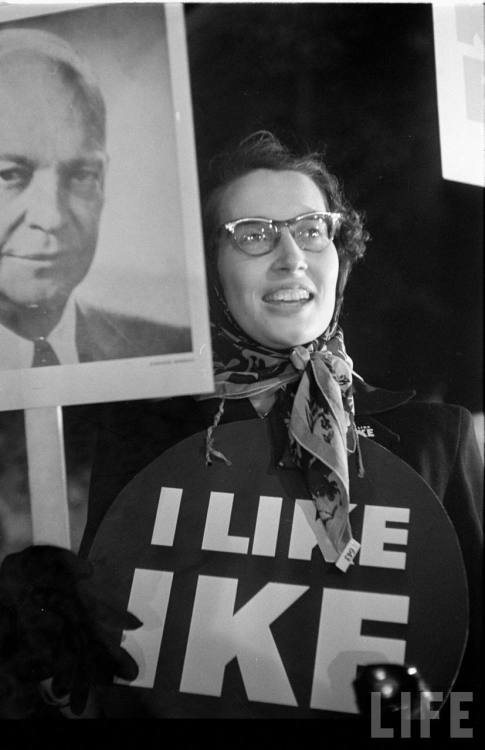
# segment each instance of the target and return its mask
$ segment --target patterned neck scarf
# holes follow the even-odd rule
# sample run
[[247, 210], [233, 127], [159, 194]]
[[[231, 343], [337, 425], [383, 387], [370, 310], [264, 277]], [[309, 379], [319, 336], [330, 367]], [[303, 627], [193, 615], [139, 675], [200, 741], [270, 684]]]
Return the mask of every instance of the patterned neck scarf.
[[[332, 333], [323, 335], [313, 342], [286, 350], [274, 350], [257, 343], [242, 331], [229, 312], [220, 288], [216, 285], [211, 307], [211, 325], [215, 379], [215, 392], [222, 400], [214, 424], [208, 433], [210, 437], [222, 414], [225, 399], [249, 398], [293, 383], [294, 399], [280, 399], [286, 406], [285, 422], [288, 430], [290, 452], [295, 463], [302, 471], [309, 491], [330, 543], [324, 557], [345, 571], [360, 547], [352, 537], [349, 519], [349, 487], [348, 454], [356, 452], [359, 462], [359, 476], [363, 473], [354, 416], [354, 406], [352, 392], [352, 361], [345, 350], [342, 330], [338, 328]], [[212, 454], [224, 459], [222, 454], [209, 448]]]

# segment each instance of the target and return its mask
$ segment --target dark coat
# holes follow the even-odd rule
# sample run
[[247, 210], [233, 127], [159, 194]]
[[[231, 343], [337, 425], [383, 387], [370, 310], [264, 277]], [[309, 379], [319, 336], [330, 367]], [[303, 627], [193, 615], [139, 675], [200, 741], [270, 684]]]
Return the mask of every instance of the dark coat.
[[[398, 393], [372, 387], [357, 381], [355, 387], [356, 422], [361, 431], [405, 461], [422, 476], [434, 491], [445, 508], [457, 532], [464, 558], [470, 594], [471, 624], [469, 641], [463, 667], [454, 688], [464, 690], [477, 689], [476, 667], [480, 665], [481, 613], [481, 573], [482, 533], [480, 521], [483, 486], [482, 464], [471, 415], [466, 409], [453, 405], [413, 401], [413, 393]], [[172, 445], [212, 424], [220, 400], [195, 401], [191, 396], [157, 401], [124, 402], [106, 405], [93, 466], [86, 528], [80, 552], [87, 554], [101, 520], [120, 491], [138, 472]], [[248, 399], [227, 401], [221, 423], [256, 418], [256, 413]], [[266, 417], [271, 420], [279, 420], [276, 408]]]

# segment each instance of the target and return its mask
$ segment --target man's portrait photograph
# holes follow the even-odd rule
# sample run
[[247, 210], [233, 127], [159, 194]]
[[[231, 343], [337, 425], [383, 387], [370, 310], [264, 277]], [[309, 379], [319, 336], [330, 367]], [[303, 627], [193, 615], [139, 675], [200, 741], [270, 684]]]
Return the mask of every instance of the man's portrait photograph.
[[[113, 399], [136, 395], [118, 388], [115, 382], [141, 380], [134, 370], [137, 361], [166, 362], [168, 356], [191, 355], [201, 332], [193, 330], [193, 302], [188, 273], [200, 292], [204, 291], [201, 241], [186, 254], [189, 222], [197, 233], [197, 211], [187, 220], [177, 155], [183, 145], [177, 129], [172, 80], [177, 75], [177, 88], [184, 88], [183, 76], [171, 69], [166, 15], [162, 5], [139, 7], [116, 5], [81, 9], [1, 23], [0, 29], [0, 408], [106, 400], [106, 385]], [[23, 370], [21, 395], [11, 385]], [[128, 367], [127, 378], [118, 378], [121, 360]], [[29, 384], [33, 385], [40, 402], [29, 400]], [[116, 372], [100, 368], [98, 363], [116, 363]], [[96, 377], [87, 374], [86, 365], [97, 363]], [[170, 383], [164, 389], [143, 395], [169, 395]], [[156, 368], [149, 369], [148, 378], [153, 381]]]

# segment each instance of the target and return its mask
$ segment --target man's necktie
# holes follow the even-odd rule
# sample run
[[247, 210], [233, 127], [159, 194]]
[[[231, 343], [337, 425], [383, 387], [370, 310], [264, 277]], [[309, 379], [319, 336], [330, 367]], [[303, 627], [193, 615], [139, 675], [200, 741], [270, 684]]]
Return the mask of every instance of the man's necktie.
[[34, 350], [32, 363], [32, 367], [55, 365], [61, 364], [54, 350], [50, 344], [44, 337], [40, 337], [34, 340]]

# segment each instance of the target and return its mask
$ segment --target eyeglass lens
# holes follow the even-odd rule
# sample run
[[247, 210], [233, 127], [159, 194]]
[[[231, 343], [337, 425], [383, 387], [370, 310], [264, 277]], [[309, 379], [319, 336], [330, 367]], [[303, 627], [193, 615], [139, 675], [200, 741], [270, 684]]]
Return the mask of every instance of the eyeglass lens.
[[[265, 254], [273, 250], [278, 241], [280, 234], [280, 230], [277, 222], [258, 220], [241, 221], [234, 227], [233, 236], [236, 243], [244, 252], [253, 255]], [[297, 244], [301, 249], [313, 252], [319, 252], [325, 249], [333, 238], [334, 228], [332, 217], [328, 215], [304, 217], [290, 224], [289, 229]]]

